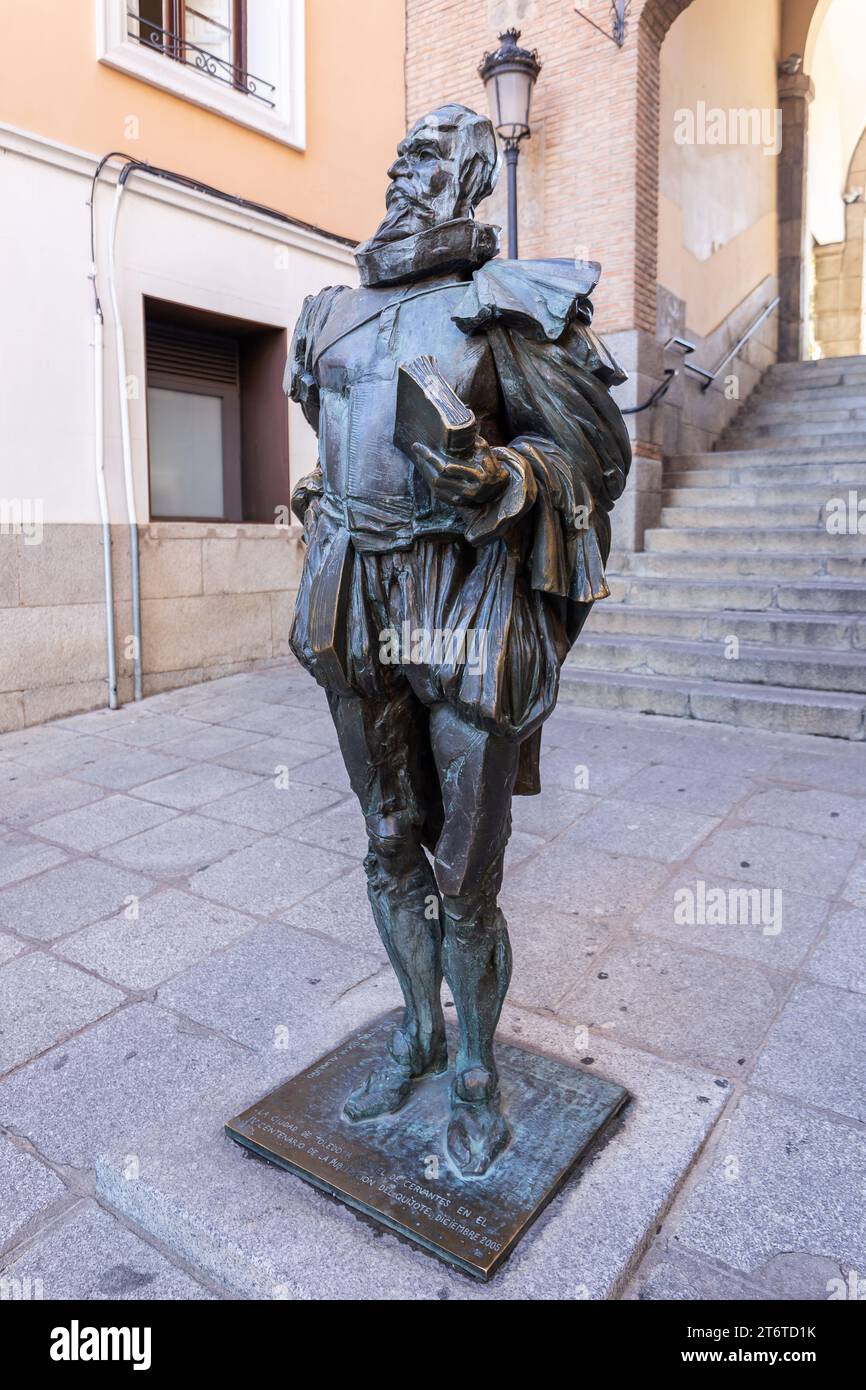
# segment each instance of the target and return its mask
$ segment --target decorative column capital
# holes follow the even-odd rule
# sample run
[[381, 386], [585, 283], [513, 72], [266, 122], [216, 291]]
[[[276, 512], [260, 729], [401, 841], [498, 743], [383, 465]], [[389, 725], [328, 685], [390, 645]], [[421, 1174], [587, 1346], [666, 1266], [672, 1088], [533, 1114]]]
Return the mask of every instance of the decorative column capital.
[[815, 93], [814, 83], [810, 77], [802, 71], [792, 72], [785, 70], [781, 64], [778, 71], [778, 93], [780, 101], [799, 99], [807, 105], [813, 100]]

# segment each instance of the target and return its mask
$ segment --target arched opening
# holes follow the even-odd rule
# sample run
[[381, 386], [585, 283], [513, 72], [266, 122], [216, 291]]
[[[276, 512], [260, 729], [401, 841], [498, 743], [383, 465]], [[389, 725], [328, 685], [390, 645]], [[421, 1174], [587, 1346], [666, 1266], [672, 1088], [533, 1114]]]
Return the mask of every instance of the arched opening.
[[866, 10], [860, 0], [833, 0], [812, 40], [811, 72], [816, 92], [810, 119], [809, 154], [810, 176], [807, 209], [807, 284], [810, 306], [806, 354], [816, 357], [844, 357], [866, 353], [864, 330], [864, 218], [866, 210], [866, 89], [862, 79], [862, 55], [866, 47]]

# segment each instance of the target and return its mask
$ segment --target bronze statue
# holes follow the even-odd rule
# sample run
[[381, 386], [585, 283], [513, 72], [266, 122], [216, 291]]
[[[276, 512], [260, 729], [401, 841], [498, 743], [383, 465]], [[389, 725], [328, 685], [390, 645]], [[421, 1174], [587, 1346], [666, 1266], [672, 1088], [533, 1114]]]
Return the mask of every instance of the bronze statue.
[[608, 388], [626, 378], [590, 328], [598, 264], [558, 260], [499, 260], [498, 229], [475, 221], [474, 208], [494, 188], [498, 158], [492, 124], [463, 106], [447, 105], [416, 122], [397, 149], [382, 225], [357, 252], [362, 287], [331, 287], [306, 300], [294, 337], [285, 386], [319, 437], [319, 467], [294, 490], [292, 506], [304, 527], [307, 550], [291, 639], [293, 653], [325, 689], [352, 787], [362, 806], [370, 842], [365, 864], [373, 916], [404, 994], [405, 1013], [380, 1064], [345, 1101], [344, 1116], [361, 1123], [399, 1110], [417, 1079], [449, 1065], [440, 993], [443, 973], [454, 998], [459, 1028], [447, 1139], [449, 1155], [463, 1177], [483, 1174], [508, 1142], [492, 1042], [512, 970], [506, 922], [496, 903], [511, 824], [511, 796], [538, 793], [541, 728], [556, 703], [560, 667], [596, 599], [607, 595], [604, 568], [610, 545], [609, 511], [624, 487], [630, 461], [629, 437]]

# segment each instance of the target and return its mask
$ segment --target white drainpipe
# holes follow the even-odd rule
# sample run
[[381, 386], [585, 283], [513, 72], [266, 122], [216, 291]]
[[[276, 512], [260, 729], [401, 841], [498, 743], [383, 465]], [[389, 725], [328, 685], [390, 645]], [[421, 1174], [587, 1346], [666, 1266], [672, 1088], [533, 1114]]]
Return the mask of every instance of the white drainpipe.
[[102, 314], [98, 309], [94, 316], [94, 419], [96, 483], [102, 532], [106, 623], [108, 701], [110, 709], [115, 710], [118, 706], [114, 620], [114, 598], [110, 519], [105, 477], [104, 426], [104, 353], [103, 348], [104, 330]]
[[125, 168], [118, 179], [109, 232], [108, 257], [108, 279], [114, 321], [124, 483], [130, 545], [132, 616], [134, 647], [134, 697], [138, 702], [142, 697], [141, 614], [139, 548], [138, 526], [135, 499], [130, 434], [129, 403], [127, 394], [125, 340], [116, 287], [115, 244], [119, 210], [128, 172]]

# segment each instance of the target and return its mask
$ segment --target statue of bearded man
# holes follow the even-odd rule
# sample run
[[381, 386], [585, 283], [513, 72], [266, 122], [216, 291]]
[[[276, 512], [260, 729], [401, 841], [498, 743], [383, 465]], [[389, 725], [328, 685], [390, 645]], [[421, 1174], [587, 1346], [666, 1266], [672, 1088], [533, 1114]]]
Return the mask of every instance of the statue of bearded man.
[[[382, 225], [357, 252], [361, 288], [330, 287], [305, 302], [294, 337], [285, 386], [319, 437], [319, 466], [292, 494], [308, 545], [290, 644], [301, 663], [324, 686], [351, 783], [363, 810], [370, 844], [365, 864], [373, 916], [403, 992], [405, 1011], [380, 1064], [346, 1097], [344, 1115], [354, 1123], [373, 1122], [405, 1105], [417, 1080], [449, 1066], [440, 990], [444, 973], [456, 1007], [458, 1031], [446, 1142], [450, 1158], [464, 1177], [482, 1175], [509, 1142], [494, 1056], [494, 1034], [511, 975], [511, 954], [505, 920], [497, 904], [514, 794], [538, 793], [541, 729], [556, 702], [560, 669], [595, 600], [608, 595], [604, 571], [610, 544], [609, 512], [624, 486], [631, 458], [627, 432], [608, 389], [626, 378], [590, 328], [599, 265], [588, 262], [498, 259], [498, 229], [475, 220], [474, 209], [494, 187], [498, 164], [492, 123], [463, 106], [446, 105], [415, 123], [397, 149]], [[460, 454], [426, 444], [397, 446], [398, 369], [423, 354], [433, 356], [444, 379], [476, 416], [474, 444]], [[471, 639], [436, 643], [440, 633], [472, 635]]]

